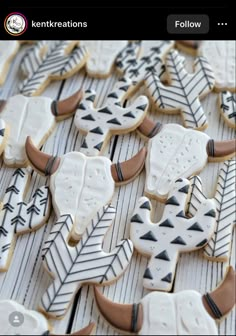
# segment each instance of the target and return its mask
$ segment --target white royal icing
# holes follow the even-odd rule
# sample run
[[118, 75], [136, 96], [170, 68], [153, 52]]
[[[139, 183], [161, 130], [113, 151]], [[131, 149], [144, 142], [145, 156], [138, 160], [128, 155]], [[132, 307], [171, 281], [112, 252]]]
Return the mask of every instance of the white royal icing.
[[203, 55], [207, 58], [212, 67], [215, 74], [216, 81], [215, 85], [217, 89], [222, 90], [230, 89], [235, 91], [236, 87], [236, 71], [235, 52], [236, 48], [235, 47], [235, 41], [231, 40], [227, 41], [228, 40], [222, 40], [220, 41], [204, 41], [202, 44], [201, 51]]
[[[17, 41], [0, 41], [0, 79], [3, 74], [4, 74], [6, 65], [9, 60], [17, 51], [19, 47], [19, 42]], [[1, 79], [0, 81], [1, 83]]]
[[103, 150], [104, 145], [112, 134], [124, 134], [138, 127], [142, 121], [146, 113], [148, 105], [148, 99], [144, 96], [139, 96], [129, 107], [122, 107], [122, 102], [131, 86], [131, 80], [123, 78], [116, 83], [114, 89], [108, 95], [104, 106], [97, 108], [95, 108], [93, 103], [95, 99], [96, 95], [95, 91], [89, 90], [85, 91], [85, 96], [78, 108], [75, 117], [75, 124], [78, 129], [87, 134], [81, 148], [81, 152], [89, 156], [94, 156], [99, 154]]
[[[217, 210], [216, 217], [216, 228], [214, 234], [204, 249], [204, 256], [210, 259], [219, 261], [228, 262], [229, 258], [230, 258], [233, 229], [235, 225], [235, 215], [236, 193], [235, 187], [236, 183], [236, 160], [229, 160], [224, 162], [219, 174], [216, 192], [214, 198]], [[195, 215], [197, 209], [201, 203], [205, 201], [206, 197], [202, 190], [202, 182], [199, 176], [194, 176], [190, 179], [191, 185], [191, 194], [187, 210], [191, 215]]]
[[227, 91], [224, 91], [220, 93], [220, 111], [222, 116], [229, 126], [233, 128], [236, 128], [236, 100], [231, 92]]
[[25, 143], [27, 136], [31, 136], [34, 142], [37, 147], [41, 144], [43, 140], [49, 133], [55, 124], [55, 118], [51, 111], [51, 107], [52, 99], [44, 97], [34, 97], [30, 98], [22, 95], [17, 95], [8, 99], [6, 104], [1, 113], [1, 116], [9, 127], [10, 129], [10, 133], [4, 153], [4, 162], [8, 165], [24, 165], [27, 161], [25, 150]]
[[24, 195], [26, 191], [26, 188], [30, 178], [30, 172], [25, 169], [18, 168], [13, 174], [10, 184], [6, 190], [3, 200], [0, 215], [0, 271], [6, 271], [9, 263], [14, 246], [17, 234], [22, 234], [36, 229], [45, 223], [50, 213], [50, 198], [48, 188], [44, 186], [36, 190], [32, 200], [29, 204], [24, 203]]
[[149, 289], [156, 290], [170, 291], [174, 281], [176, 265], [178, 261], [179, 253], [199, 249], [203, 247], [209, 240], [214, 232], [216, 219], [216, 207], [214, 201], [206, 198], [199, 206], [194, 217], [190, 218], [186, 217], [185, 212], [185, 208], [188, 195], [190, 182], [186, 179], [181, 179], [177, 180], [169, 194], [161, 220], [157, 223], [151, 222], [151, 204], [148, 198], [142, 196], [139, 200], [136, 208], [131, 219], [131, 226], [130, 237], [136, 249], [145, 255], [151, 257], [144, 275], [144, 287]]
[[[10, 300], [2, 300], [0, 303], [0, 324], [1, 328], [0, 333], [2, 335], [42, 335], [48, 331], [48, 322], [46, 318], [41, 314], [35, 311], [28, 310], [23, 306], [14, 301]], [[16, 313], [16, 322], [19, 320], [21, 323], [21, 315], [17, 320], [17, 313], [22, 314], [24, 318], [24, 322], [20, 325], [14, 326], [11, 322], [13, 317], [13, 323], [14, 321], [14, 313]]]
[[213, 88], [215, 83], [214, 74], [207, 60], [203, 57], [196, 58], [194, 65], [194, 73], [188, 73], [184, 66], [184, 57], [180, 56], [176, 50], [171, 50], [166, 57], [166, 68], [168, 76], [170, 79], [170, 85], [164, 85], [160, 80], [158, 74], [154, 72], [150, 73], [145, 82], [149, 94], [154, 102], [162, 112], [173, 110], [171, 111], [180, 112], [183, 118], [185, 127], [191, 128], [202, 129], [207, 126], [207, 122], [205, 114], [201, 104], [200, 99], [210, 92]]
[[113, 195], [115, 184], [111, 174], [111, 161], [105, 157], [93, 157], [89, 158], [81, 153], [73, 152], [64, 155], [61, 159], [60, 164], [56, 172], [50, 177], [50, 189], [52, 194], [54, 209], [58, 217], [65, 214], [70, 214], [75, 218], [74, 238], [77, 238], [82, 235], [91, 219], [98, 210], [110, 201]]
[[151, 197], [156, 197], [160, 199], [165, 200], [174, 181], [180, 177], [188, 177], [202, 170], [207, 162], [208, 158], [206, 148], [207, 144], [210, 139], [208, 135], [198, 131], [185, 129], [184, 127], [176, 124], [165, 124], [158, 134], [148, 141], [148, 152], [146, 160], [146, 177], [145, 192]]
[[94, 215], [82, 236], [79, 242], [76, 246], [70, 246], [68, 243], [69, 236], [73, 225], [73, 217], [67, 214], [60, 217], [56, 223], [55, 223], [43, 250], [44, 256], [45, 264], [50, 271], [53, 277], [53, 282], [46, 291], [41, 300], [41, 309], [54, 318], [59, 318], [63, 317], [76, 294], [83, 284], [87, 283], [105, 285], [117, 279], [123, 273], [130, 263], [133, 251], [133, 246], [131, 241], [127, 240], [123, 240], [114, 248], [109, 252], [105, 252], [102, 247], [104, 236], [114, 220], [116, 210], [110, 204], [100, 208]]
[[83, 40], [85, 41], [80, 41], [80, 45], [86, 47], [89, 53], [89, 57], [86, 63], [87, 72], [92, 76], [97, 76], [106, 77], [111, 73], [114, 62], [119, 52], [127, 45], [127, 41], [122, 40], [114, 41], [105, 41], [93, 40], [87, 41]]
[[147, 295], [140, 301], [143, 309], [143, 322], [142, 327], [138, 334], [141, 335], [218, 335], [218, 331], [215, 322], [207, 312], [203, 306], [201, 294], [193, 290], [186, 290], [181, 292], [172, 294], [153, 292]]

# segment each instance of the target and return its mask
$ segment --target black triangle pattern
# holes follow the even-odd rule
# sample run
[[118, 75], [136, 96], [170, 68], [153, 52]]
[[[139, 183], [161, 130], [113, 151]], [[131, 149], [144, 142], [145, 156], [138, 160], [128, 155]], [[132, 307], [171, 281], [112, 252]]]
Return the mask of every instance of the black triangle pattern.
[[172, 244], [186, 245], [186, 242], [179, 236], [177, 237], [172, 241], [171, 240], [171, 244]]
[[147, 105], [148, 104], [143, 104], [145, 105], [141, 105], [136, 108], [137, 109], [144, 111], [146, 109]]
[[81, 148], [88, 148], [88, 146], [85, 138], [81, 146]]
[[85, 110], [86, 110], [86, 106], [85, 108], [84, 104], [80, 103], [82, 104], [79, 104], [78, 109]]
[[185, 214], [183, 210], [181, 210], [176, 216], [176, 217], [187, 218], [188, 218]]
[[143, 276], [144, 279], [148, 279], [153, 280], [153, 276], [149, 268], [148, 267], [145, 271], [144, 275]]
[[211, 217], [215, 218], [216, 217], [216, 213], [214, 209], [212, 209], [203, 215]]
[[95, 121], [95, 120], [91, 114], [89, 114], [85, 116], [80, 119], [86, 120]]
[[144, 209], [151, 210], [150, 203], [147, 201], [143, 203], [140, 207], [142, 209]]
[[157, 259], [165, 260], [166, 261], [170, 261], [170, 259], [166, 250], [163, 251], [156, 256], [154, 257]]
[[117, 99], [118, 97], [116, 93], [114, 92], [110, 93], [107, 97], [109, 98], [113, 98]]
[[198, 231], [201, 232], [205, 232], [204, 231], [200, 225], [200, 224], [196, 222], [191, 226], [186, 230]]
[[121, 123], [116, 119], [118, 118], [114, 118], [109, 120], [108, 119], [107, 123], [116, 124], [117, 125], [121, 125]]
[[178, 190], [178, 191], [183, 193], [188, 194], [189, 189], [189, 185], [185, 185], [185, 186]]
[[127, 112], [129, 113], [125, 113], [123, 116], [132, 118], [136, 118], [135, 117], [132, 112]]
[[144, 223], [141, 218], [138, 214], [136, 214], [132, 216], [131, 221], [132, 222], [136, 222], [142, 224]]
[[148, 232], [142, 236], [141, 235], [140, 239], [145, 240], [157, 242], [157, 240], [155, 236], [152, 231], [150, 231]]
[[106, 107], [103, 108], [98, 110], [97, 112], [108, 114], [112, 115], [112, 112]]
[[96, 97], [95, 95], [92, 95], [88, 97], [85, 99], [92, 102], [94, 102]]
[[174, 226], [170, 220], [168, 219], [165, 220], [165, 221], [158, 225], [161, 227], [175, 228], [174, 227]]
[[104, 135], [103, 134], [103, 132], [101, 128], [99, 127], [97, 127], [89, 131], [96, 134]]
[[172, 205], [179, 206], [180, 205], [176, 197], [174, 196], [173, 196], [168, 199], [167, 200], [165, 204], [168, 205]]
[[170, 283], [172, 282], [172, 273], [168, 273], [166, 276], [161, 279], [162, 281]]
[[199, 243], [195, 246], [197, 247], [201, 247], [204, 246], [207, 242], [209, 240], [205, 239], [203, 240]]
[[101, 150], [103, 143], [104, 142], [100, 142], [100, 143], [93, 147], [99, 151]]

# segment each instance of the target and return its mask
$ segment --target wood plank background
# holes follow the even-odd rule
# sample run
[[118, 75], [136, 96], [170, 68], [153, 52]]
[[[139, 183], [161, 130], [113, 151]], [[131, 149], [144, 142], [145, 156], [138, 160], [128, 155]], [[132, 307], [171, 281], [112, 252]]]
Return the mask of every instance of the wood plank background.
[[[46, 225], [36, 232], [18, 237], [10, 269], [5, 273], [0, 273], [0, 299], [13, 299], [30, 308], [36, 309], [42, 295], [50, 283], [50, 279], [43, 267], [41, 260], [41, 248], [48, 235], [55, 220], [55, 215], [53, 211]], [[185, 253], [179, 259], [174, 287], [174, 292], [186, 289], [195, 289], [203, 293], [212, 290], [222, 279], [226, 264], [207, 261], [201, 256], [201, 252]], [[60, 321], [50, 321], [56, 333], [68, 333], [81, 328], [91, 321], [97, 322], [97, 335], [117, 335], [116, 331], [112, 329], [100, 315], [94, 300], [92, 287], [84, 286], [75, 299], [64, 319]], [[132, 212], [139, 197], [143, 194], [145, 178], [145, 170], [133, 182], [125, 186], [116, 188], [112, 203], [118, 209], [114, 224], [106, 236], [104, 243], [104, 249], [108, 251], [113, 248], [121, 239], [129, 237], [129, 225]], [[129, 303], [138, 302], [148, 291], [142, 287], [142, 277], [147, 265], [148, 260], [135, 252], [130, 265], [122, 277], [115, 283], [104, 288], [105, 296], [114, 301], [122, 303]], [[117, 78], [116, 73], [106, 80], [100, 80], [88, 78], [83, 70], [66, 81], [58, 81], [51, 84], [42, 95], [60, 99], [68, 96], [80, 88], [86, 89], [91, 88], [97, 90], [98, 105], [102, 105], [106, 96], [111, 90]], [[70, 119], [60, 122], [43, 147], [44, 152], [60, 155], [70, 151], [79, 151], [83, 138], [74, 125], [72, 117]], [[217, 93], [212, 93], [203, 100], [203, 105], [206, 112], [209, 125], [205, 132], [213, 138], [222, 139], [233, 139], [234, 131], [225, 124], [219, 112], [217, 102]], [[135, 131], [125, 136], [117, 136], [112, 138], [105, 154], [114, 162], [126, 160], [135, 154], [145, 143]], [[6, 81], [0, 89], [0, 99], [7, 98], [18, 92], [19, 75], [18, 77], [19, 65], [28, 47], [24, 45], [18, 53], [13, 62]], [[218, 174], [221, 164], [209, 163], [200, 175], [204, 183], [205, 189], [209, 197], [213, 196]], [[235, 310], [219, 325], [219, 335], [236, 335]], [[0, 160], [0, 198], [1, 200], [10, 181], [14, 169], [6, 167]], [[152, 105], [149, 114], [156, 120], [165, 123], [175, 122], [181, 124], [181, 116], [166, 115], [157, 113]], [[41, 177], [33, 172], [30, 188], [26, 197], [26, 202], [37, 188], [47, 182], [46, 178]], [[162, 217], [163, 205], [152, 200], [155, 211], [155, 222]], [[234, 232], [230, 263], [235, 268], [235, 230]], [[191, 69], [193, 58], [187, 55], [187, 67]], [[219, 63], [220, 54], [214, 56]], [[137, 95], [145, 91], [141, 88]], [[226, 60], [222, 59], [225, 65]]]

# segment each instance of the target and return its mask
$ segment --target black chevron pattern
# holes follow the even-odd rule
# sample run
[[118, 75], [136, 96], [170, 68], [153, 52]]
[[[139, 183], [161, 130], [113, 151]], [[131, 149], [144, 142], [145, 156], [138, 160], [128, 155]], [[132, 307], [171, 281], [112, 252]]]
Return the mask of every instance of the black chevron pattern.
[[128, 240], [123, 240], [109, 253], [105, 253], [102, 249], [102, 243], [105, 234], [115, 217], [115, 209], [109, 205], [99, 211], [89, 225], [77, 245], [73, 247], [69, 246], [67, 240], [73, 227], [73, 218], [68, 214], [60, 217], [56, 224], [53, 226], [53, 230], [49, 236], [48, 240], [45, 244], [43, 251], [43, 255], [44, 261], [47, 267], [53, 275], [55, 279], [52, 285], [48, 288], [41, 301], [42, 309], [49, 314], [58, 317], [62, 317], [65, 313], [72, 299], [81, 286], [85, 283], [94, 283], [105, 284], [115, 279], [123, 273], [131, 260], [133, 249], [132, 243]]
[[213, 72], [205, 57], [198, 57], [195, 61], [194, 68], [195, 66], [195, 71], [193, 74], [189, 74], [184, 67], [184, 61], [183, 57], [179, 55], [177, 51], [173, 50], [167, 55], [166, 64], [167, 71], [171, 79], [171, 84], [168, 86], [163, 85], [160, 80], [158, 75], [154, 72], [150, 73], [146, 79], [146, 84], [149, 94], [152, 98], [157, 106], [164, 112], [170, 110], [180, 111], [184, 120], [184, 125], [189, 128], [203, 129], [207, 126], [207, 122], [205, 114], [200, 101], [200, 98], [208, 93], [213, 89], [215, 81]]
[[162, 217], [158, 223], [151, 222], [151, 202], [145, 197], [140, 198], [137, 206], [134, 211], [134, 215], [131, 218], [131, 225], [130, 236], [135, 248], [141, 253], [150, 258], [143, 280], [144, 287], [149, 289], [156, 290], [170, 291], [173, 284], [175, 271], [178, 257], [181, 252], [185, 252], [202, 248], [211, 237], [214, 231], [215, 221], [215, 217], [208, 217], [204, 214], [216, 209], [212, 200], [205, 200], [204, 204], [198, 206], [195, 214], [191, 219], [185, 215], [185, 208], [188, 197], [187, 191], [190, 191], [190, 182], [186, 179], [178, 179], [175, 183], [170, 191], [168, 199], [170, 201], [166, 203]]
[[10, 256], [10, 250], [15, 247], [13, 245], [15, 240], [14, 235], [21, 233], [27, 232], [33, 229], [36, 229], [46, 221], [49, 215], [50, 204], [48, 187], [42, 187], [36, 190], [36, 191], [31, 202], [27, 204], [23, 201], [23, 197], [28, 180], [30, 177], [30, 173], [25, 169], [17, 169], [13, 174], [10, 185], [6, 190], [3, 202], [3, 206], [0, 215], [0, 270], [6, 271]]
[[[220, 171], [218, 178], [217, 187], [214, 199], [216, 206], [216, 228], [214, 234], [204, 249], [204, 255], [209, 259], [216, 259], [225, 262], [229, 260], [231, 245], [233, 239], [232, 234], [236, 219], [235, 215], [236, 213], [236, 193], [235, 189], [236, 179], [236, 160], [229, 160], [224, 163]], [[202, 180], [197, 176], [191, 177], [191, 192], [187, 211], [192, 215], [196, 214], [196, 210], [200, 205], [201, 203], [205, 201], [206, 197], [202, 189]]]
[[233, 93], [228, 91], [225, 91], [220, 93], [220, 110], [221, 114], [228, 125], [233, 128], [236, 128], [236, 100], [234, 97]]
[[[70, 46], [73, 41], [40, 41], [30, 49], [23, 59], [21, 66], [21, 68], [26, 77], [20, 86], [20, 92], [25, 95], [30, 96], [38, 92], [43, 85], [51, 78], [65, 78], [77, 70], [84, 65], [87, 53], [86, 49], [83, 47], [76, 47], [72, 52], [68, 54], [67, 50], [72, 48]], [[43, 53], [44, 49], [46, 52]]]

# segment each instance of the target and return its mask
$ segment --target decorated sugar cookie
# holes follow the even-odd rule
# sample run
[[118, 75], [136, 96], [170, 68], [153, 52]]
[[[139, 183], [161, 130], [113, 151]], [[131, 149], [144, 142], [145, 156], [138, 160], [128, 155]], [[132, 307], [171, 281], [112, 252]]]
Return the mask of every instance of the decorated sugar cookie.
[[215, 91], [224, 91], [228, 90], [232, 92], [236, 92], [236, 73], [235, 50], [235, 41], [231, 40], [220, 40], [218, 41], [204, 41], [200, 50], [203, 56], [206, 57], [209, 62], [212, 66], [215, 76], [216, 81], [215, 86]]
[[23, 59], [21, 66], [21, 70], [25, 77], [19, 88], [21, 94], [28, 96], [33, 96], [40, 95], [49, 84], [51, 81], [65, 79], [73, 75], [83, 67], [86, 61], [88, 55], [86, 49], [83, 47], [75, 47], [78, 41], [65, 41], [62, 40], [58, 41], [40, 41], [28, 51]]
[[135, 247], [140, 253], [151, 257], [143, 278], [144, 287], [153, 290], [170, 291], [174, 281], [176, 265], [178, 261], [179, 253], [196, 250], [202, 248], [209, 240], [214, 233], [216, 212], [214, 201], [205, 199], [197, 209], [195, 216], [192, 218], [187, 218], [184, 211], [189, 191], [189, 181], [186, 179], [178, 179], [175, 183], [169, 194], [161, 220], [157, 223], [151, 222], [151, 203], [148, 198], [144, 197], [140, 198], [131, 218], [131, 222], [130, 237]]
[[194, 73], [190, 74], [185, 70], [184, 63], [185, 60], [177, 51], [173, 50], [168, 53], [166, 60], [166, 69], [169, 80], [169, 85], [164, 85], [160, 80], [159, 76], [154, 72], [149, 74], [145, 81], [148, 93], [160, 111], [166, 113], [181, 113], [185, 127], [202, 130], [207, 127], [207, 121], [205, 113], [201, 104], [200, 99], [207, 95], [214, 87], [215, 80], [214, 78], [214, 74], [208, 61], [203, 57], [197, 57], [194, 64]]
[[29, 232], [34, 231], [41, 227], [48, 219], [50, 212], [50, 198], [48, 188], [44, 186], [36, 190], [32, 200], [30, 203], [26, 204], [23, 200], [30, 178], [30, 171], [25, 169], [17, 169], [13, 174], [12, 179], [9, 186], [6, 190], [1, 206], [0, 217], [0, 272], [7, 271], [12, 257], [17, 236]]
[[115, 210], [111, 205], [107, 205], [94, 214], [94, 216], [81, 238], [79, 243], [72, 247], [68, 243], [75, 218], [69, 214], [61, 216], [58, 220], [43, 249], [45, 264], [53, 278], [53, 282], [44, 294], [41, 301], [40, 310], [52, 318], [60, 318], [64, 316], [75, 295], [84, 283], [93, 283], [105, 285], [117, 279], [125, 270], [129, 264], [133, 251], [133, 246], [130, 240], [123, 240], [109, 253], [103, 251], [102, 245], [104, 236], [114, 220], [115, 214]]
[[15, 56], [18, 50], [20, 45], [18, 41], [0, 41], [0, 85], [2, 85], [5, 81], [10, 65], [11, 62]]
[[129, 107], [122, 107], [122, 103], [127, 95], [128, 92], [131, 87], [131, 80], [124, 78], [117, 82], [112, 92], [108, 94], [107, 99], [103, 107], [94, 108], [94, 103], [96, 96], [96, 92], [92, 90], [88, 90], [85, 92], [85, 96], [78, 108], [75, 117], [75, 125], [80, 131], [86, 135], [86, 136], [82, 145], [80, 151], [86, 155], [91, 156], [99, 155], [104, 149], [112, 134], [124, 134], [132, 131], [138, 127], [142, 122], [146, 114], [148, 107], [148, 101], [147, 97], [143, 96], [138, 97]]
[[188, 53], [194, 56], [198, 55], [200, 46], [201, 46], [202, 42], [203, 41], [193, 40], [177, 40], [176, 43], [176, 47], [180, 50], [184, 52]]
[[122, 331], [126, 334], [131, 332], [137, 335], [218, 335], [218, 329], [216, 323], [221, 321], [233, 308], [235, 304], [235, 299], [234, 290], [236, 277], [233, 268], [229, 267], [226, 277], [220, 285], [213, 292], [202, 295], [198, 292], [194, 290], [186, 290], [173, 294], [157, 292], [152, 292], [144, 297], [138, 304], [122, 304], [114, 303], [103, 296], [97, 288], [95, 288], [95, 296], [99, 310], [107, 321], [117, 329]]
[[[0, 156], [4, 150], [6, 146], [7, 140], [9, 135], [9, 131], [4, 120], [0, 118]], [[1, 100], [0, 102], [0, 113], [1, 111]]]
[[106, 78], [110, 75], [113, 68], [114, 63], [117, 56], [122, 49], [127, 45], [128, 41], [122, 40], [115, 41], [101, 40], [91, 40], [87, 41], [82, 39], [79, 44], [87, 49], [89, 55], [88, 59], [86, 63], [86, 68], [87, 72], [91, 77]]
[[224, 91], [219, 94], [219, 96], [220, 110], [221, 114], [228, 126], [236, 129], [236, 100], [234, 97], [233, 93], [232, 93], [228, 91]]
[[117, 58], [116, 62], [117, 70], [123, 75], [127, 78], [129, 78], [132, 80], [133, 86], [130, 90], [130, 93], [137, 89], [141, 85], [143, 84], [145, 79], [149, 73], [155, 71], [160, 78], [165, 72], [165, 67], [163, 63], [163, 59], [168, 51], [174, 46], [174, 41], [158, 41], [160, 40], [153, 41], [149, 41], [135, 42], [130, 43], [120, 54]]
[[223, 141], [218, 142], [212, 139], [206, 134], [196, 130], [190, 130], [176, 124], [169, 124], [163, 125], [160, 123], [155, 123], [147, 118], [143, 122], [138, 129], [140, 133], [150, 139], [148, 143], [148, 151], [146, 161], [146, 173], [145, 194], [149, 197], [154, 198], [163, 202], [167, 199], [168, 194], [173, 185], [174, 181], [182, 177], [187, 178], [201, 171], [206, 165], [207, 161], [225, 161], [235, 155], [235, 140]]
[[[31, 310], [27, 310], [24, 306], [12, 300], [2, 300], [0, 303], [0, 324], [1, 326], [0, 335], [51, 335], [58, 336], [51, 332], [51, 327], [49, 322], [44, 315], [36, 311]], [[91, 335], [95, 327], [95, 323], [90, 323], [88, 326], [70, 335]]]
[[[0, 121], [0, 149], [4, 150], [4, 163], [9, 166], [18, 167], [24, 167], [28, 164], [24, 146], [28, 135], [32, 137], [37, 147], [42, 146], [56, 125], [56, 122], [71, 116], [74, 112], [82, 96], [82, 92], [79, 91], [70, 97], [64, 100], [58, 102], [46, 97], [26, 97], [22, 95], [16, 95], [10, 98], [6, 101], [0, 101], [0, 115], [3, 121]], [[10, 130], [8, 140], [7, 138], [6, 125]], [[3, 144], [3, 138], [5, 138], [4, 145], [1, 145], [1, 140]]]
[[30, 163], [36, 170], [45, 175], [50, 175], [50, 188], [52, 195], [54, 209], [58, 218], [69, 213], [73, 218], [74, 224], [72, 234], [73, 239], [78, 240], [84, 232], [88, 224], [99, 209], [107, 204], [111, 201], [114, 191], [115, 185], [125, 184], [134, 179], [141, 171], [144, 165], [146, 153], [144, 148], [135, 156], [131, 159], [122, 163], [112, 164], [108, 158], [104, 157], [88, 157], [81, 153], [75, 152], [71, 152], [64, 155], [60, 158], [45, 154], [36, 149], [28, 137], [26, 144], [26, 153]]
[[[218, 179], [217, 188], [215, 193], [214, 200], [216, 207], [216, 226], [214, 234], [207, 244], [204, 249], [204, 256], [210, 260], [221, 261], [225, 262], [229, 261], [230, 256], [232, 236], [233, 228], [235, 224], [236, 212], [235, 206], [236, 202], [236, 193], [235, 189], [236, 181], [236, 160], [225, 161], [222, 167]], [[187, 210], [191, 215], [195, 215], [197, 209], [202, 202], [205, 202], [206, 197], [202, 190], [202, 182], [199, 176], [195, 176], [190, 179], [191, 185], [191, 192]]]

